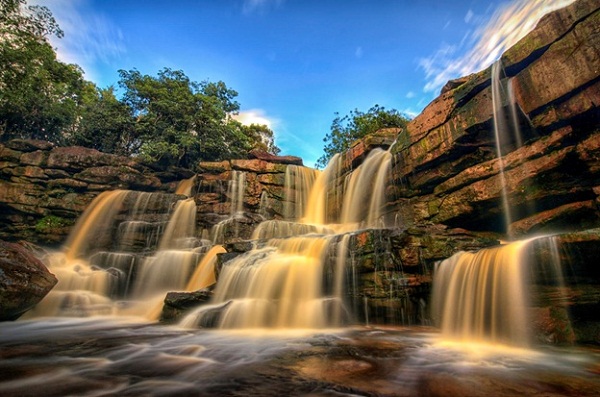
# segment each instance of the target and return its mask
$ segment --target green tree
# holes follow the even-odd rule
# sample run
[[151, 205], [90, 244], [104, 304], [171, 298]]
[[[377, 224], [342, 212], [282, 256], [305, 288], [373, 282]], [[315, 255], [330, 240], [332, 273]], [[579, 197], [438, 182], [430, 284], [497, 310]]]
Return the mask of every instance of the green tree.
[[336, 153], [341, 153], [350, 148], [351, 144], [357, 140], [384, 128], [399, 127], [405, 127], [409, 119], [394, 109], [386, 110], [383, 106], [375, 105], [366, 112], [362, 112], [357, 109], [350, 111], [349, 114], [342, 117], [336, 112], [329, 133], [322, 139], [325, 143], [324, 149], [324, 154], [317, 160], [316, 164], [317, 168], [323, 168]]
[[204, 82], [198, 83], [190, 80], [182, 71], [166, 68], [158, 72], [157, 77], [142, 74], [136, 70], [120, 70], [120, 78], [119, 84], [124, 90], [123, 102], [130, 110], [135, 120], [134, 134], [140, 143], [139, 156], [147, 161], [193, 168], [198, 161], [203, 160], [211, 161], [245, 156], [250, 149], [264, 141], [269, 149], [275, 148], [272, 139], [273, 131], [246, 127], [233, 120], [231, 116], [239, 110], [239, 104], [235, 100], [237, 92], [229, 88], [222, 82]]
[[75, 122], [82, 89], [85, 83], [81, 69], [76, 65], [68, 65], [57, 60], [55, 52], [47, 39], [51, 34], [61, 38], [63, 34], [47, 7], [35, 6], [26, 6], [25, 0], [0, 0], [0, 140], [6, 140], [18, 137], [44, 139], [61, 143], [64, 139], [63, 131]]
[[138, 153], [141, 143], [136, 133], [135, 124], [130, 106], [116, 98], [114, 86], [99, 90], [93, 83], [88, 82], [82, 96], [78, 120], [74, 126], [68, 143], [72, 145], [78, 145], [93, 148], [106, 153], [111, 153], [128, 156]]
[[251, 124], [249, 125], [241, 125], [243, 132], [249, 139], [251, 143], [251, 149], [255, 149], [267, 152], [276, 155], [280, 154], [280, 149], [276, 146], [275, 141], [274, 133], [267, 125]]

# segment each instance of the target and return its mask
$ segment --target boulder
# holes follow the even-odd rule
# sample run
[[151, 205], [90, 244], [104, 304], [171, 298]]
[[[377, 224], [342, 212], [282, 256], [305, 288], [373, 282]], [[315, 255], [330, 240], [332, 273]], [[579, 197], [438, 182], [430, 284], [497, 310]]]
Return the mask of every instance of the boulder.
[[209, 289], [202, 289], [194, 292], [170, 292], [166, 295], [162, 312], [160, 318], [160, 322], [167, 323], [175, 323], [180, 321], [187, 312], [196, 307], [209, 302], [212, 296], [212, 291]]
[[38, 303], [54, 286], [57, 282], [56, 277], [48, 271], [44, 264], [23, 244], [0, 241], [0, 321], [15, 320]]
[[255, 149], [249, 152], [249, 159], [257, 159], [273, 163], [280, 164], [289, 164], [301, 166], [303, 165], [303, 161], [300, 157], [292, 156], [279, 156], [271, 154], [267, 152]]

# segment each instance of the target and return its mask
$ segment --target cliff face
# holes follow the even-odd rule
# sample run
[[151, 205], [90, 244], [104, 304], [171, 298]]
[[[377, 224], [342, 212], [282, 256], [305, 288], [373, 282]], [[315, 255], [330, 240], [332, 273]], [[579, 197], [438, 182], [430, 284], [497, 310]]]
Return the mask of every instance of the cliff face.
[[[502, 215], [502, 185], [512, 210], [510, 231], [517, 235], [555, 230], [582, 229], [600, 224], [598, 210], [600, 143], [600, 6], [597, 1], [582, 0], [566, 8], [545, 16], [534, 30], [502, 56], [499, 78], [496, 82], [503, 91], [513, 90], [517, 117], [521, 132], [521, 145], [515, 133], [501, 139], [502, 162], [498, 161], [494, 123], [493, 84], [492, 67], [448, 84], [440, 95], [398, 135], [397, 143], [394, 147], [395, 165], [390, 183], [395, 197], [390, 203], [390, 211], [398, 211], [401, 206], [410, 210], [404, 221], [411, 223], [435, 222], [475, 230], [494, 230], [503, 232]], [[504, 94], [500, 99], [505, 111], [511, 106]], [[510, 124], [511, 120], [499, 120]]]
[[123, 189], [150, 191], [173, 190], [177, 182], [192, 175], [191, 171], [179, 170], [156, 170], [143, 165], [129, 158], [102, 153], [95, 150], [79, 147], [56, 147], [48, 142], [28, 140], [14, 140], [0, 145], [0, 222], [3, 226], [0, 230], [0, 239], [18, 240], [23, 239], [35, 242], [49, 244], [62, 243], [78, 217], [97, 195], [106, 190]]

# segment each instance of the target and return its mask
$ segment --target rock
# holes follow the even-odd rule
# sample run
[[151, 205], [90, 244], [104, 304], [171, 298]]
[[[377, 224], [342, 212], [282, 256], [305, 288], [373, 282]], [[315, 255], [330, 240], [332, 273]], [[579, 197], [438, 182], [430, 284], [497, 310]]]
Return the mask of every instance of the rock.
[[[18, 139], [0, 144], [0, 223], [4, 226], [0, 230], [0, 238], [16, 241], [22, 239], [45, 244], [57, 245], [63, 242], [76, 220], [95, 197], [103, 191], [117, 189], [151, 191], [173, 191], [176, 185], [173, 181], [188, 178], [195, 174], [191, 171], [176, 168], [154, 169], [140, 163], [134, 159], [100, 152], [92, 149], [77, 147], [57, 147], [53, 144], [42, 141]], [[60, 222], [48, 222], [48, 219], [60, 219]], [[47, 227], [60, 224], [60, 227]]]
[[180, 321], [186, 313], [192, 309], [208, 302], [209, 302], [212, 296], [212, 291], [209, 289], [203, 289], [193, 292], [170, 292], [166, 295], [162, 312], [159, 320], [164, 323], [175, 323]]
[[17, 151], [24, 152], [31, 152], [39, 150], [43, 151], [47, 151], [55, 147], [55, 144], [46, 141], [29, 139], [15, 139], [6, 143], [5, 146]]
[[35, 257], [31, 251], [21, 244], [0, 241], [0, 321], [15, 320], [38, 303], [54, 286], [57, 282], [56, 277], [48, 271], [42, 262]]
[[[546, 230], [564, 226], [570, 208], [576, 218], [587, 217], [588, 221], [573, 228], [600, 227], [600, 217], [596, 208], [588, 206], [599, 196], [592, 189], [600, 184], [599, 164], [600, 120], [600, 82], [597, 77], [600, 60], [600, 4], [591, 0], [582, 0], [545, 16], [534, 30], [503, 55], [504, 75], [501, 84], [512, 85], [515, 94], [517, 115], [524, 144], [520, 147], [515, 135], [502, 144], [504, 177], [500, 175], [494, 131], [490, 68], [448, 83], [441, 95], [432, 102], [399, 133], [397, 143], [393, 148], [394, 162], [390, 184], [393, 195], [388, 200], [398, 214], [409, 213], [412, 218], [407, 222], [418, 224], [425, 222], [443, 223], [455, 227], [505, 232], [502, 206], [504, 181], [514, 229], [522, 233], [533, 233], [535, 228], [524, 227], [537, 214], [545, 214], [544, 226]], [[553, 210], [565, 216], [548, 216]], [[589, 203], [584, 208], [576, 203]], [[401, 206], [413, 206], [410, 211]]]
[[464, 76], [466, 77], [461, 77], [457, 79], [449, 80], [443, 87], [440, 94], [443, 94], [449, 91], [451, 91], [459, 87], [465, 83], [469, 80], [469, 76]]
[[597, 259], [600, 255], [600, 228], [569, 233], [565, 233], [539, 238], [531, 242], [527, 262], [533, 282], [531, 288], [533, 292], [531, 316], [534, 334], [539, 342], [557, 344], [589, 343], [596, 344], [600, 342], [600, 330], [598, 314], [600, 309], [600, 270], [597, 265]]
[[301, 166], [304, 164], [301, 158], [294, 156], [281, 156], [273, 155], [264, 151], [254, 149], [256, 150], [249, 151], [249, 159], [257, 159], [273, 163], [280, 164], [289, 164]]

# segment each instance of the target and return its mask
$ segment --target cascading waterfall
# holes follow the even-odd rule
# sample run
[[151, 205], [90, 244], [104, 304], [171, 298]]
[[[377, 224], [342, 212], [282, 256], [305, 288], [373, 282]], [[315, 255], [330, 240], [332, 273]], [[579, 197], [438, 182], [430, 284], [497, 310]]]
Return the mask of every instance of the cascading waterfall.
[[[266, 247], [252, 251], [233, 260], [222, 269], [211, 306], [202, 307], [184, 319], [182, 325], [206, 324], [206, 321], [213, 321], [212, 312], [215, 306], [222, 307], [217, 326], [224, 328], [320, 328], [330, 325], [328, 298], [322, 295], [322, 269], [324, 257], [329, 240], [325, 238], [296, 237], [282, 240], [271, 239]], [[203, 318], [208, 312], [209, 320]]]
[[[194, 199], [176, 199], [170, 196], [120, 191], [103, 193], [86, 211], [69, 239], [67, 260], [50, 266], [61, 281], [47, 303], [67, 314], [98, 313], [144, 313], [154, 319], [166, 291], [197, 290], [216, 284], [212, 301], [188, 315], [183, 324], [229, 328], [313, 328], [339, 326], [347, 321], [348, 316], [343, 297], [347, 285], [353, 285], [354, 270], [348, 272], [348, 244], [353, 233], [363, 228], [385, 227], [385, 194], [392, 156], [389, 151], [373, 149], [362, 164], [342, 180], [340, 156], [335, 156], [323, 172], [306, 171], [303, 167], [289, 166], [286, 175], [286, 220], [266, 220], [255, 229], [252, 238], [258, 247], [231, 260], [221, 267], [218, 282], [215, 277], [216, 256], [224, 251], [216, 232], [211, 242], [196, 238], [196, 205]], [[473, 253], [459, 253], [437, 265], [433, 284], [432, 317], [438, 321], [444, 335], [450, 338], [522, 344], [529, 340], [525, 318], [526, 294], [524, 290], [522, 254], [527, 242], [516, 242], [508, 245]], [[245, 172], [233, 171], [228, 191], [232, 219], [242, 215], [245, 189]], [[155, 238], [156, 252], [140, 256], [124, 248], [139, 247], [147, 230], [160, 231]], [[121, 237], [120, 251], [91, 249], [95, 242], [115, 233]], [[167, 223], [158, 208], [170, 208]], [[124, 311], [114, 298], [128, 302]], [[337, 211], [331, 211], [332, 206], [339, 206]]]
[[[364, 163], [351, 173], [348, 184], [341, 183], [342, 162], [339, 156], [335, 156], [323, 172], [292, 165], [287, 167], [285, 182], [286, 220], [265, 220], [254, 230], [253, 239], [261, 242], [257, 248], [230, 261], [221, 267], [212, 302], [186, 321], [193, 323], [214, 323], [225, 328], [255, 327], [306, 328], [336, 326], [346, 321], [348, 316], [343, 300], [347, 247], [351, 234], [360, 228], [384, 226], [382, 218], [391, 153], [375, 148]], [[76, 285], [60, 273], [59, 278], [66, 291], [78, 290], [89, 301], [95, 300], [104, 307], [102, 313], [144, 314], [153, 319], [157, 314], [157, 306], [168, 291], [195, 290], [214, 285], [216, 256], [225, 250], [217, 244], [224, 242], [222, 227], [244, 215], [245, 172], [233, 171], [228, 190], [230, 218], [214, 226], [211, 241], [199, 240], [196, 236], [196, 205], [193, 198], [181, 199], [178, 195], [190, 196], [195, 178], [180, 182], [175, 195], [140, 193], [124, 191], [107, 192], [92, 203], [69, 239], [68, 257], [81, 261], [75, 268], [69, 263], [65, 268], [86, 277], [83, 285]], [[100, 239], [117, 240], [116, 244], [98, 250], [95, 243]], [[329, 265], [330, 279], [324, 284], [324, 267]], [[221, 307], [217, 316], [214, 307]], [[151, 243], [148, 239], [149, 234], [153, 235]], [[329, 213], [339, 205], [339, 210]], [[60, 269], [53, 265], [51, 270]]]
[[305, 212], [305, 209], [307, 205], [308, 197], [315, 180], [320, 171], [305, 167], [293, 165], [288, 165], [285, 172], [284, 189], [284, 219], [294, 221], [301, 218]]
[[[103, 193], [95, 199], [81, 217], [67, 241], [65, 253], [53, 254], [49, 260], [49, 270], [56, 274], [59, 281], [57, 285], [29, 316], [50, 315], [87, 316], [97, 314], [118, 314], [122, 312], [142, 315], [171, 289], [183, 289], [203, 254], [203, 249], [195, 238], [196, 206], [192, 199], [178, 200], [175, 196], [162, 193], [149, 193], [118, 190]], [[131, 303], [137, 301], [143, 303], [139, 308], [133, 308]], [[156, 298], [154, 303], [143, 302], [152, 296]], [[152, 243], [148, 239], [148, 235], [154, 236]]]
[[432, 303], [432, 318], [437, 321], [445, 337], [465, 341], [487, 341], [520, 345], [527, 345], [530, 339], [528, 335], [526, 317], [527, 298], [525, 292], [525, 276], [527, 271], [524, 259], [524, 251], [529, 241], [521, 241], [498, 247], [482, 250], [474, 253], [460, 252], [440, 263], [436, 268], [433, 282]]
[[[294, 186], [294, 199], [287, 192], [288, 202], [296, 202], [295, 210], [286, 212], [287, 216], [301, 218], [300, 222], [273, 220], [262, 222], [253, 232], [253, 239], [267, 241], [260, 247], [230, 261], [222, 268], [211, 305], [201, 307], [182, 321], [184, 325], [217, 326], [225, 328], [257, 328], [265, 327], [288, 328], [308, 328], [338, 326], [347, 319], [342, 296], [349, 234], [359, 228], [381, 226], [382, 209], [385, 202], [385, 186], [390, 168], [391, 154], [380, 149], [374, 149], [364, 163], [351, 174], [349, 186], [343, 191], [337, 191], [341, 170], [340, 157], [335, 155], [323, 172], [308, 177], [297, 168], [288, 169], [286, 187]], [[337, 242], [337, 257], [331, 286], [325, 286], [322, 281], [325, 263], [333, 242]], [[361, 194], [357, 200], [346, 200], [337, 222], [328, 212], [328, 206], [333, 205], [339, 197], [357, 195], [368, 191], [373, 195]], [[347, 214], [353, 209], [360, 213], [351, 217]], [[309, 198], [303, 213], [305, 197]], [[301, 191], [310, 187], [310, 194]], [[337, 233], [347, 233], [339, 239]]]
[[236, 218], [244, 216], [244, 196], [246, 188], [246, 172], [236, 170], [231, 172], [231, 179], [228, 184], [227, 197], [230, 208], [230, 216], [226, 219], [213, 226], [211, 232], [211, 240], [219, 244], [224, 243], [225, 239], [225, 229], [232, 224], [234, 225], [234, 236], [237, 237], [239, 233], [238, 226], [235, 222]]

